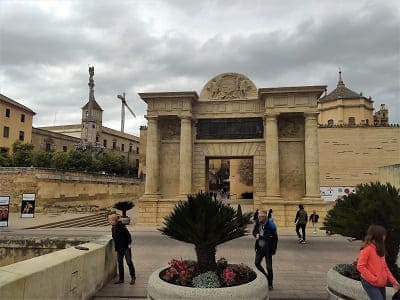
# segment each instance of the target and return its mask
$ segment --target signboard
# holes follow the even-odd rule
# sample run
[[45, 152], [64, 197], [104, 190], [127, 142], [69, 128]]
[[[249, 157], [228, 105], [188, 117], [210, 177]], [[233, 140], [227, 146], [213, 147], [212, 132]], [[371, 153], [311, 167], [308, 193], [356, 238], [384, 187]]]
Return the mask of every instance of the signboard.
[[10, 196], [0, 196], [0, 227], [8, 227], [9, 210]]
[[339, 198], [343, 196], [346, 196], [351, 193], [355, 193], [356, 191], [355, 187], [353, 186], [339, 186], [341, 187], [335, 186], [321, 186], [320, 189], [320, 196], [326, 201], [335, 201]]
[[28, 194], [22, 194], [21, 216], [21, 218], [32, 218], [34, 217], [35, 201], [35, 194], [30, 194], [26, 193]]

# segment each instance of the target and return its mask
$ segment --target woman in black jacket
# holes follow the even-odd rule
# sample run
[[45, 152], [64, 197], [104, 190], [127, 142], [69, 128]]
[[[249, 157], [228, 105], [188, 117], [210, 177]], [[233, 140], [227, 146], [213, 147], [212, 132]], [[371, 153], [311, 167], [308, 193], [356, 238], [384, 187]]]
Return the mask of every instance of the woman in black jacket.
[[123, 258], [125, 257], [127, 264], [129, 268], [129, 272], [131, 276], [130, 284], [133, 285], [136, 279], [135, 274], [135, 269], [132, 261], [131, 246], [132, 240], [131, 235], [126, 227], [119, 219], [118, 215], [114, 214], [108, 215], [108, 220], [112, 227], [112, 237], [114, 241], [115, 249], [117, 253], [118, 266], [119, 280], [114, 283], [119, 284], [124, 282], [124, 273]]

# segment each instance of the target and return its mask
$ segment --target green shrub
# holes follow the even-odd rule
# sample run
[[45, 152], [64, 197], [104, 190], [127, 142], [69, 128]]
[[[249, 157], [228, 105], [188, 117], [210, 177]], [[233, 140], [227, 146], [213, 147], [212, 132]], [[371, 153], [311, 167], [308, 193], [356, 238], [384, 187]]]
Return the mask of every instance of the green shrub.
[[400, 272], [396, 262], [399, 253], [400, 237], [400, 219], [399, 215], [400, 199], [400, 190], [388, 183], [384, 184], [378, 182], [367, 184], [361, 184], [356, 187], [356, 192], [348, 195], [338, 200], [333, 208], [328, 211], [323, 228], [329, 234], [339, 234], [361, 240], [363, 240], [369, 226], [373, 224], [385, 227], [387, 232], [385, 243], [386, 249], [386, 253], [385, 257], [388, 266], [393, 275], [400, 281]]
[[192, 281], [193, 287], [200, 288], [218, 288], [220, 287], [220, 283], [218, 277], [218, 276], [215, 272], [209, 271], [208, 272], [197, 275], [199, 276], [194, 277]]

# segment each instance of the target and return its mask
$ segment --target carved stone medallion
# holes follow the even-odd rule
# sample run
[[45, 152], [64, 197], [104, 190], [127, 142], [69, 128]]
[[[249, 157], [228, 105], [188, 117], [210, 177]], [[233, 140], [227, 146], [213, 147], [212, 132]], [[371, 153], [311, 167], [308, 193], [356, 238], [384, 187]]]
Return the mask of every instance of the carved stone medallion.
[[242, 99], [257, 98], [257, 89], [253, 82], [252, 82], [245, 76], [241, 74], [235, 73], [225, 73], [217, 76], [210, 80], [204, 87], [200, 95], [200, 100], [221, 100], [238, 99]]

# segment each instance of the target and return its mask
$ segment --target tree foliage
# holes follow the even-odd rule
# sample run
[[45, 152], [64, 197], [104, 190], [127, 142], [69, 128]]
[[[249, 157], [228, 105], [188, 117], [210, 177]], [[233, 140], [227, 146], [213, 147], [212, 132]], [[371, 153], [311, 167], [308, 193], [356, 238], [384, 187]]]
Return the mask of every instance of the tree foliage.
[[121, 210], [122, 212], [122, 217], [126, 217], [126, 211], [127, 211], [133, 208], [136, 205], [131, 201], [120, 201], [116, 203], [115, 203], [113, 207], [118, 210]]
[[220, 201], [214, 200], [207, 194], [201, 192], [194, 196], [189, 194], [187, 201], [182, 201], [177, 204], [174, 209], [164, 220], [164, 227], [159, 230], [164, 234], [174, 239], [195, 245], [195, 248], [199, 269], [201, 273], [209, 271], [215, 271], [217, 267], [215, 258], [216, 250], [216, 246], [231, 240], [238, 238], [247, 234], [246, 226], [250, 221], [250, 213], [242, 214], [238, 213], [231, 207], [224, 204]]
[[34, 145], [29, 143], [22, 143], [19, 141], [15, 141], [12, 147], [13, 148], [12, 159], [13, 165], [17, 167], [32, 166], [33, 160], [33, 153]]
[[241, 182], [249, 186], [253, 184], [253, 159], [241, 159], [239, 166], [239, 168], [240, 182]]
[[378, 182], [367, 184], [361, 184], [357, 186], [356, 193], [350, 194], [337, 201], [335, 205], [328, 213], [324, 223], [324, 229], [330, 234], [339, 234], [357, 239], [363, 239], [367, 231], [368, 227], [372, 224], [381, 225], [386, 228], [387, 232], [386, 242], [386, 261], [393, 274], [400, 280], [400, 276], [396, 261], [399, 253], [400, 235], [400, 219], [399, 215], [400, 207], [400, 190], [388, 183], [384, 184]]

